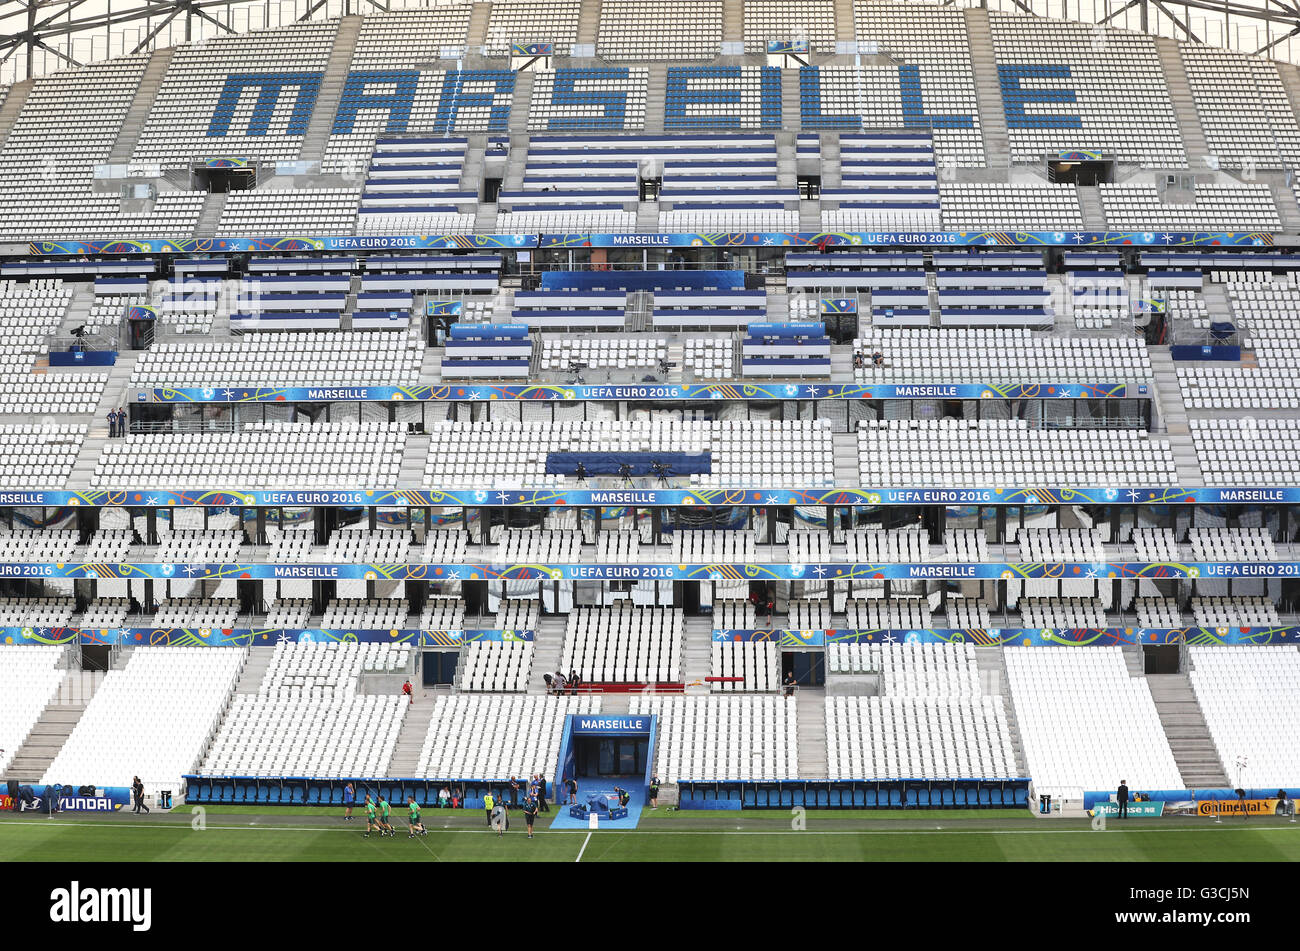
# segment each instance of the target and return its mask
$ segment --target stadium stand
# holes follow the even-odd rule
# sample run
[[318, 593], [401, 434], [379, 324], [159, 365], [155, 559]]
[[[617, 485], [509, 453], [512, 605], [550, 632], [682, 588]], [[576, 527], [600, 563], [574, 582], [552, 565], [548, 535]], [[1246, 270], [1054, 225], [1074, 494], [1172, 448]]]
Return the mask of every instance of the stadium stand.
[[73, 730], [42, 778], [42, 783], [61, 782], [68, 776], [96, 776], [102, 785], [129, 787], [137, 775], [150, 790], [183, 790], [183, 775], [193, 772], [229, 701], [248, 654], [247, 648], [199, 647], [136, 647], [123, 669], [109, 670]]
[[457, 694], [436, 697], [428, 731], [419, 754], [417, 775], [435, 779], [470, 778], [497, 782], [538, 773], [548, 777], [556, 777], [565, 715], [600, 713], [601, 697], [594, 695], [557, 697], [547, 696]]
[[0, 773], [5, 773], [45, 709], [55, 695], [66, 672], [60, 667], [67, 651], [61, 647], [0, 645]]
[[1110, 789], [1123, 779], [1134, 789], [1180, 789], [1184, 786], [1145, 679], [1130, 677], [1119, 647], [1079, 647], [1061, 651], [1053, 648], [1009, 647], [1004, 653], [1010, 687], [1029, 771], [1034, 780], [1036, 796], [1078, 797], [1081, 790]]
[[408, 664], [408, 648], [389, 644], [322, 643], [280, 644], [276, 647], [256, 694], [237, 693], [199, 769], [200, 776], [274, 777], [281, 776], [382, 776], [386, 772], [408, 704], [399, 696], [364, 695], [358, 691], [359, 679], [368, 671], [401, 670]]
[[1300, 655], [1293, 646], [1237, 646], [1223, 647], [1192, 645], [1188, 648], [1191, 665], [1189, 678], [1227, 776], [1234, 783], [1246, 787], [1275, 789], [1292, 783], [1298, 756], [1293, 733], [1276, 727], [1287, 720], [1300, 692]]
[[656, 715], [659, 725], [656, 774], [667, 783], [697, 781], [708, 782], [748, 779], [768, 781], [798, 778], [797, 738], [799, 724], [794, 704], [787, 699], [768, 696], [724, 696], [692, 697], [634, 696], [631, 702], [631, 713]]

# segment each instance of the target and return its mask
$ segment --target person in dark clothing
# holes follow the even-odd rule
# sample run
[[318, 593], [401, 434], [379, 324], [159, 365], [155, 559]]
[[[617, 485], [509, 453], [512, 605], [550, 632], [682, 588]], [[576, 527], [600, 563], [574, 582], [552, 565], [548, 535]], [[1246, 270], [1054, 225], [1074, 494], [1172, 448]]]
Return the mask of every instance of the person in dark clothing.
[[509, 782], [511, 793], [511, 808], [518, 808], [518, 795], [520, 786], [518, 781], [515, 776], [511, 776]]
[[527, 838], [533, 839], [534, 825], [538, 810], [538, 801], [530, 795], [525, 801], [523, 810], [527, 828]]
[[567, 780], [567, 785], [569, 801], [570, 806], [576, 804], [578, 787], [575, 777], [569, 777]]
[[786, 697], [793, 697], [795, 692], [796, 682], [793, 671], [788, 672], [784, 681], [784, 692]]
[[660, 782], [657, 774], [652, 776], [651, 782], [649, 788], [649, 800], [652, 809], [657, 809], [657, 801], [659, 793]]
[[132, 789], [134, 801], [134, 807], [133, 812], [137, 814], [143, 809], [144, 813], [149, 813], [150, 809], [144, 801], [144, 787], [142, 782], [138, 776], [134, 776], [132, 784]]
[[539, 811], [545, 813], [549, 813], [549, 808], [546, 797], [547, 787], [545, 777], [539, 774], [537, 778], [537, 787], [538, 791], [537, 798]]
[[1116, 800], [1118, 804], [1118, 818], [1122, 819], [1126, 819], [1128, 814], [1129, 790], [1125, 780], [1122, 779], [1116, 794]]

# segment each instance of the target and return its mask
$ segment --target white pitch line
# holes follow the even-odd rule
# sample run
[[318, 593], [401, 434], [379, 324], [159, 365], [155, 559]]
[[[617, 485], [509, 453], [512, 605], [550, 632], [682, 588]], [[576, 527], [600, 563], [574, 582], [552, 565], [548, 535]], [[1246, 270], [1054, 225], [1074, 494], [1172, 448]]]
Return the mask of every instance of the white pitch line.
[[592, 832], [588, 830], [587, 836], [575, 860], [575, 863], [579, 863], [591, 838]]
[[[657, 836], [903, 836], [928, 835], [1096, 835], [1090, 828], [1068, 829], [1019, 830], [1003, 829], [947, 829], [939, 827], [930, 829], [892, 830], [667, 830], [640, 829], [614, 830], [626, 834]], [[1116, 830], [1136, 834], [1187, 832], [1224, 833], [1245, 831], [1298, 833], [1300, 829], [1289, 829], [1284, 826], [1262, 826], [1232, 824], [1196, 829], [1172, 827], [1163, 828], [1137, 827]], [[335, 827], [275, 826], [252, 824], [240, 826], [218, 826], [209, 824], [206, 831], [283, 832], [317, 833], [324, 832], [355, 834], [355, 830]], [[58, 822], [57, 827], [95, 827], [104, 828], [192, 830], [188, 823], [113, 822], [109, 820], [90, 822]], [[491, 829], [439, 829], [438, 831], [459, 834], [496, 834]], [[29, 820], [0, 820], [0, 825], [54, 826]], [[545, 834], [572, 835], [583, 834], [583, 830], [546, 830]]]

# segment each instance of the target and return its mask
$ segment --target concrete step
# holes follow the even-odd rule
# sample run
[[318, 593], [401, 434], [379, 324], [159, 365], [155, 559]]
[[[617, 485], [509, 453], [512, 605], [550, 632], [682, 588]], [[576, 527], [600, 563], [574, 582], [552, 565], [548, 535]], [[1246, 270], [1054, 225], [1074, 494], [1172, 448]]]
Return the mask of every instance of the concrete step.
[[53, 703], [47, 706], [22, 745], [16, 752], [3, 778], [13, 781], [31, 783], [39, 783], [81, 718], [89, 701], [89, 697], [84, 703]]
[[533, 666], [528, 680], [527, 693], [534, 695], [545, 695], [544, 673], [551, 673], [559, 669], [567, 619], [558, 615], [544, 615], [539, 619], [538, 628], [535, 632]]
[[4, 142], [21, 110], [35, 81], [29, 79], [12, 85], [0, 107], [0, 143]]
[[235, 688], [235, 694], [254, 694], [258, 692], [276, 652], [273, 647], [252, 647]]
[[304, 135], [299, 157], [304, 161], [322, 162], [326, 146], [338, 107], [356, 46], [363, 18], [359, 14], [341, 17], [313, 111], [312, 118]]
[[993, 48], [988, 10], [979, 8], [972, 8], [964, 11], [972, 67], [975, 79], [975, 90], [985, 154], [985, 166], [997, 170], [1009, 170], [1011, 163], [1008, 132]]
[[400, 778], [417, 776], [420, 755], [433, 715], [435, 707], [433, 692], [417, 688], [414, 703], [408, 705], [394, 747], [393, 753], [386, 772], [388, 776]]
[[1191, 788], [1228, 786], [1228, 779], [1187, 673], [1170, 674], [1149, 674], [1146, 678], [1164, 732], [1185, 785]]
[[587, 45], [594, 45], [597, 41], [602, 2], [598, 0], [582, 0], [577, 37], [577, 43]]
[[[793, 701], [796, 705], [799, 779], [828, 779], [827, 740], [825, 718], [825, 688], [800, 687]], [[789, 699], [782, 697], [781, 702], [790, 703]]]
[[1202, 159], [1209, 154], [1208, 148], [1177, 40], [1162, 37], [1155, 40], [1186, 154], [1189, 167], [1193, 170], [1206, 168]]
[[119, 131], [118, 136], [108, 158], [108, 164], [124, 164], [129, 163], [167, 71], [174, 49], [170, 47], [153, 51]]

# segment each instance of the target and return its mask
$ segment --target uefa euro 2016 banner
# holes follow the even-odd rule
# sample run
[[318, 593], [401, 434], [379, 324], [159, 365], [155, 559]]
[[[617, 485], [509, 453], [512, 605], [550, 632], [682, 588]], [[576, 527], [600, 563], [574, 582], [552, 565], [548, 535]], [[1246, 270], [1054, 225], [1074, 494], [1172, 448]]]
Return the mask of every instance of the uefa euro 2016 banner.
[[29, 255], [70, 255], [196, 253], [376, 251], [399, 249], [467, 250], [623, 248], [759, 247], [937, 247], [968, 246], [1013, 247], [1150, 247], [1185, 248], [1258, 247], [1275, 245], [1275, 235], [1261, 232], [1214, 232], [956, 231], [952, 232], [738, 232], [639, 234], [633, 233], [543, 234], [538, 235], [458, 234], [345, 236], [335, 235], [291, 235], [256, 237], [147, 239], [127, 237], [89, 241], [37, 241], [28, 243]]
[[868, 507], [903, 505], [913, 506], [1178, 505], [1300, 505], [1300, 487], [1258, 487], [1254, 486], [1178, 487], [1109, 486], [1105, 487], [835, 488], [760, 487], [704, 489], [621, 488], [547, 489], [265, 489], [261, 490], [128, 488], [75, 492], [56, 490], [0, 490], [0, 506], [93, 507], [205, 507], [209, 508], [338, 506], [347, 507], [598, 507], [602, 506], [695, 507], [839, 506]]
[[409, 629], [375, 630], [293, 629], [122, 628], [98, 629], [68, 627], [64, 628], [0, 628], [0, 644], [57, 646], [70, 644], [140, 646], [270, 646], [280, 643], [367, 643], [374, 642], [399, 644], [427, 648], [458, 648], [469, 642], [505, 641], [518, 642], [534, 640], [534, 631], [503, 629], [431, 630]]
[[228, 580], [354, 580], [403, 582], [528, 581], [748, 581], [752, 580], [839, 581], [926, 580], [955, 581], [1043, 580], [1103, 582], [1121, 580], [1300, 578], [1300, 562], [1281, 561], [1265, 563], [1243, 562], [949, 563], [819, 563], [595, 564], [591, 563], [521, 564], [466, 563], [448, 564], [408, 563], [189, 563], [0, 563], [0, 578], [181, 581]]
[[820, 648], [837, 644], [970, 643], [979, 646], [1133, 646], [1149, 644], [1240, 645], [1295, 644], [1300, 636], [1300, 627], [1241, 627], [1161, 629], [1134, 627], [1049, 629], [1006, 628], [973, 629], [769, 630], [713, 630], [713, 642], [776, 642], [781, 648]]
[[528, 401], [674, 400], [842, 400], [959, 399], [963, 400], [1088, 399], [1121, 399], [1148, 395], [1148, 385], [1113, 382], [1064, 382], [1007, 384], [959, 383], [858, 385], [854, 384], [652, 384], [586, 385], [533, 384], [513, 385], [447, 384], [406, 387], [325, 387], [268, 388], [228, 387], [215, 380], [213, 386], [198, 388], [158, 388], [139, 392], [138, 401], [158, 403], [270, 403]]
[[[776, 642], [781, 648], [823, 648], [834, 644], [971, 643], [980, 646], [1129, 646], [1148, 644], [1239, 645], [1295, 644], [1300, 637], [1300, 627], [1242, 627], [1161, 629], [1133, 627], [1070, 629], [991, 628], [987, 629], [755, 630], [713, 630], [714, 642]], [[422, 648], [458, 648], [473, 641], [533, 641], [535, 632], [524, 630], [484, 630], [436, 631], [412, 629], [376, 630], [127, 628], [97, 629], [67, 628], [0, 628], [0, 644], [11, 646], [115, 645], [130, 646], [272, 646], [283, 642], [390, 643]]]

